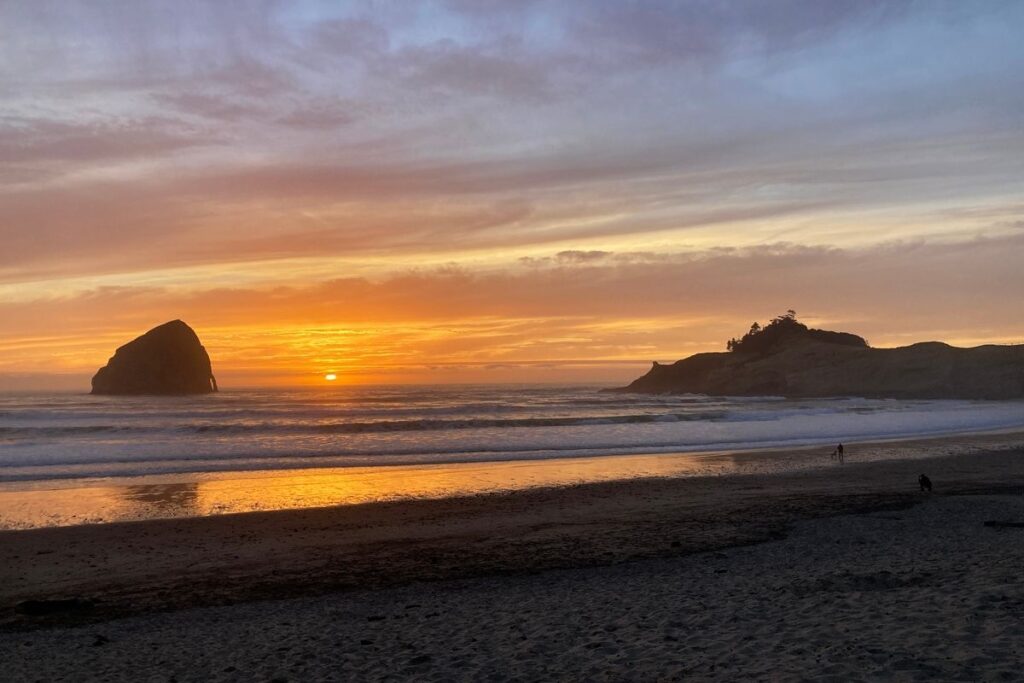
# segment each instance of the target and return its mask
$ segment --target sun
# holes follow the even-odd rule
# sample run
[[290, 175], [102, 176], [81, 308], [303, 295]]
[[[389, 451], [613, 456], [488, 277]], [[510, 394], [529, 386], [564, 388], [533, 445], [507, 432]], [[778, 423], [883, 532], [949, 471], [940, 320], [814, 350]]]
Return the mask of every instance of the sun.
[[336, 373], [331, 372], [324, 375], [324, 379], [328, 381], [334, 381], [338, 378], [337, 377]]

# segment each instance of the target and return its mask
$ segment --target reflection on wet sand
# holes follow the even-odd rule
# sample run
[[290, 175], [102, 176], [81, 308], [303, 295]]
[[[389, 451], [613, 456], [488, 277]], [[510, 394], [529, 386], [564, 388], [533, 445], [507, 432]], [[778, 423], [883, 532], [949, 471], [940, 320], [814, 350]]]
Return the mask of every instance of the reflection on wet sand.
[[644, 456], [636, 458], [597, 458], [525, 462], [482, 463], [375, 468], [347, 468], [268, 473], [241, 478], [216, 478], [200, 481], [197, 506], [200, 514], [219, 514], [229, 512], [282, 509], [363, 503], [415, 498], [436, 498], [483, 494], [547, 486], [559, 486], [627, 478], [695, 474], [704, 469], [692, 456]]
[[0, 485], [0, 528], [26, 528], [161, 518], [342, 505], [415, 498], [437, 498], [491, 493], [546, 486], [560, 486], [628, 478], [728, 473], [732, 466], [726, 461], [688, 454], [586, 458], [582, 459], [385, 467], [367, 467], [155, 476], [139, 479], [109, 479]]
[[[0, 529], [13, 529], [315, 507], [422, 498], [440, 498], [648, 477], [677, 477], [775, 473], [835, 465], [821, 447], [739, 453], [667, 454], [548, 460], [292, 470], [165, 475], [142, 478], [117, 478], [0, 484]], [[927, 440], [890, 443], [883, 448], [862, 444], [855, 452], [855, 460], [864, 461], [880, 458], [915, 458], [935, 454]], [[947, 441], [944, 447], [947, 454], [974, 447]]]

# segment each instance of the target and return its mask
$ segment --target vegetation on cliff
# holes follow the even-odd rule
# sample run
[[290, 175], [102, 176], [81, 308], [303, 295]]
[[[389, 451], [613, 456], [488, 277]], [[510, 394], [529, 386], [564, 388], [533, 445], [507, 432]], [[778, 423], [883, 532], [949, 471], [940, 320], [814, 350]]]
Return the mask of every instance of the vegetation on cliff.
[[966, 349], [939, 342], [924, 342], [897, 348], [871, 348], [862, 337], [849, 333], [812, 329], [797, 321], [795, 311], [789, 311], [761, 327], [756, 322], [742, 338], [729, 340], [726, 352], [697, 354], [666, 366], [655, 362], [649, 372], [618, 391], [644, 393], [685, 393], [714, 395], [806, 397], [850, 396], [888, 398], [979, 399], [1024, 399], [1024, 345], [1009, 346], [989, 345]]
[[796, 320], [796, 312], [790, 308], [785, 314], [775, 317], [763, 327], [755, 321], [748, 332], [741, 339], [732, 338], [727, 343], [727, 350], [731, 352], [752, 353], [764, 353], [777, 349], [786, 343], [801, 339], [808, 339], [825, 343], [867, 348], [869, 343], [863, 338], [854, 334], [809, 328]]

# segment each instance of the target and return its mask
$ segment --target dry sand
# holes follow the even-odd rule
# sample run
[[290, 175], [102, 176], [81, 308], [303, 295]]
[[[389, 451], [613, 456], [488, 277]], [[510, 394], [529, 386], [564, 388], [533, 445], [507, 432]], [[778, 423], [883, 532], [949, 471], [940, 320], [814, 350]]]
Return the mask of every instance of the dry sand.
[[[1024, 585], [1019, 578], [1024, 554], [1024, 529], [986, 529], [985, 519], [1024, 520], [1024, 452], [1018, 434], [981, 441], [991, 452], [911, 461], [855, 463], [795, 474], [632, 481], [473, 498], [0, 533], [0, 594], [5, 632], [0, 634], [0, 656], [10, 680], [210, 680], [331, 679], [504, 680], [568, 679], [647, 680], [682, 678], [1011, 680], [1018, 677], [1024, 654]], [[43, 616], [20, 615], [13, 606], [26, 600], [71, 597], [93, 601], [92, 607]], [[931, 497], [915, 491], [918, 471], [928, 472], [938, 489]]]
[[784, 541], [672, 559], [644, 561], [609, 567], [545, 572], [538, 575], [418, 584], [379, 591], [354, 591], [321, 597], [182, 611], [80, 627], [0, 636], [8, 680], [463, 680], [838, 680], [1019, 680], [1024, 660], [1024, 587], [1019, 576], [1024, 557], [1024, 529], [993, 530], [981, 526], [986, 518], [1024, 519], [1024, 500], [1019, 496], [937, 496], [908, 511], [839, 517], [799, 523]]

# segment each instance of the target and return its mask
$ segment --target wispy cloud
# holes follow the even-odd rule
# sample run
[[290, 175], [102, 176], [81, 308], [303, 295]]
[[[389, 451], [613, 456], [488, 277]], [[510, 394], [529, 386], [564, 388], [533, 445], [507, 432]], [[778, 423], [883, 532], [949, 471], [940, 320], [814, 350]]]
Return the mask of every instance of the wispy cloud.
[[859, 250], [784, 245], [678, 254], [560, 252], [547, 259], [481, 271], [455, 267], [397, 272], [379, 278], [347, 277], [303, 284], [181, 289], [170, 287], [107, 287], [66, 295], [0, 304], [0, 336], [5, 337], [3, 371], [20, 367], [39, 372], [55, 362], [50, 355], [61, 349], [60, 367], [83, 372], [104, 359], [114, 340], [123, 340], [168, 317], [183, 317], [198, 328], [227, 369], [256, 371], [261, 363], [295, 379], [317, 368], [332, 367], [382, 377], [400, 367], [407, 379], [412, 368], [441, 363], [479, 369], [482, 363], [539, 363], [546, 360], [598, 362], [669, 360], [698, 351], [713, 350], [754, 321], [795, 306], [809, 322], [859, 332], [878, 345], [891, 345], [934, 338], [963, 343], [1023, 340], [1024, 326], [1006, 314], [1017, 306], [1019, 270], [1016, 256], [1024, 245], [1024, 235], [1018, 235], [945, 244], [897, 242]]
[[[412, 11], [403, 3], [150, 1], [106, 3], [5, 3], [0, 16], [0, 286], [18, 286], [18, 300], [0, 301], [0, 307], [27, 330], [40, 326], [19, 302], [102, 277], [129, 284], [155, 269], [184, 278], [179, 287], [108, 291], [65, 312], [100, 311], [103, 297], [126, 297], [115, 322], [120, 330], [173, 310], [194, 311], [203, 320], [234, 318], [233, 308], [284, 301], [274, 315], [303, 311], [317, 324], [473, 318], [541, 319], [553, 331], [560, 316], [664, 318], [675, 313], [705, 320], [707, 340], [722, 330], [706, 320], [807, 303], [837, 319], [871, 324], [870, 298], [891, 299], [876, 283], [887, 282], [907, 304], [904, 327], [967, 336], [966, 329], [932, 326], [941, 302], [987, 296], [975, 309], [994, 317], [1003, 298], [983, 273], [1001, 272], [1003, 291], [1020, 290], [1021, 278], [989, 246], [1016, 233], [1023, 179], [1024, 7], [1019, 2], [945, 3], [788, 0], [777, 2], [429, 2]], [[285, 283], [280, 260], [375, 264], [376, 278], [331, 278], [326, 266], [299, 266]], [[970, 314], [974, 327], [1002, 339], [1013, 331], [1004, 322]], [[546, 348], [551, 357], [614, 355], [591, 347]], [[195, 278], [221, 265], [225, 274], [191, 299]], [[246, 262], [266, 271], [256, 284], [228, 277]], [[454, 270], [399, 274], [411, 264], [456, 263]], [[629, 352], [666, 350], [662, 336], [629, 344]], [[953, 262], [964, 254], [971, 276]]]

